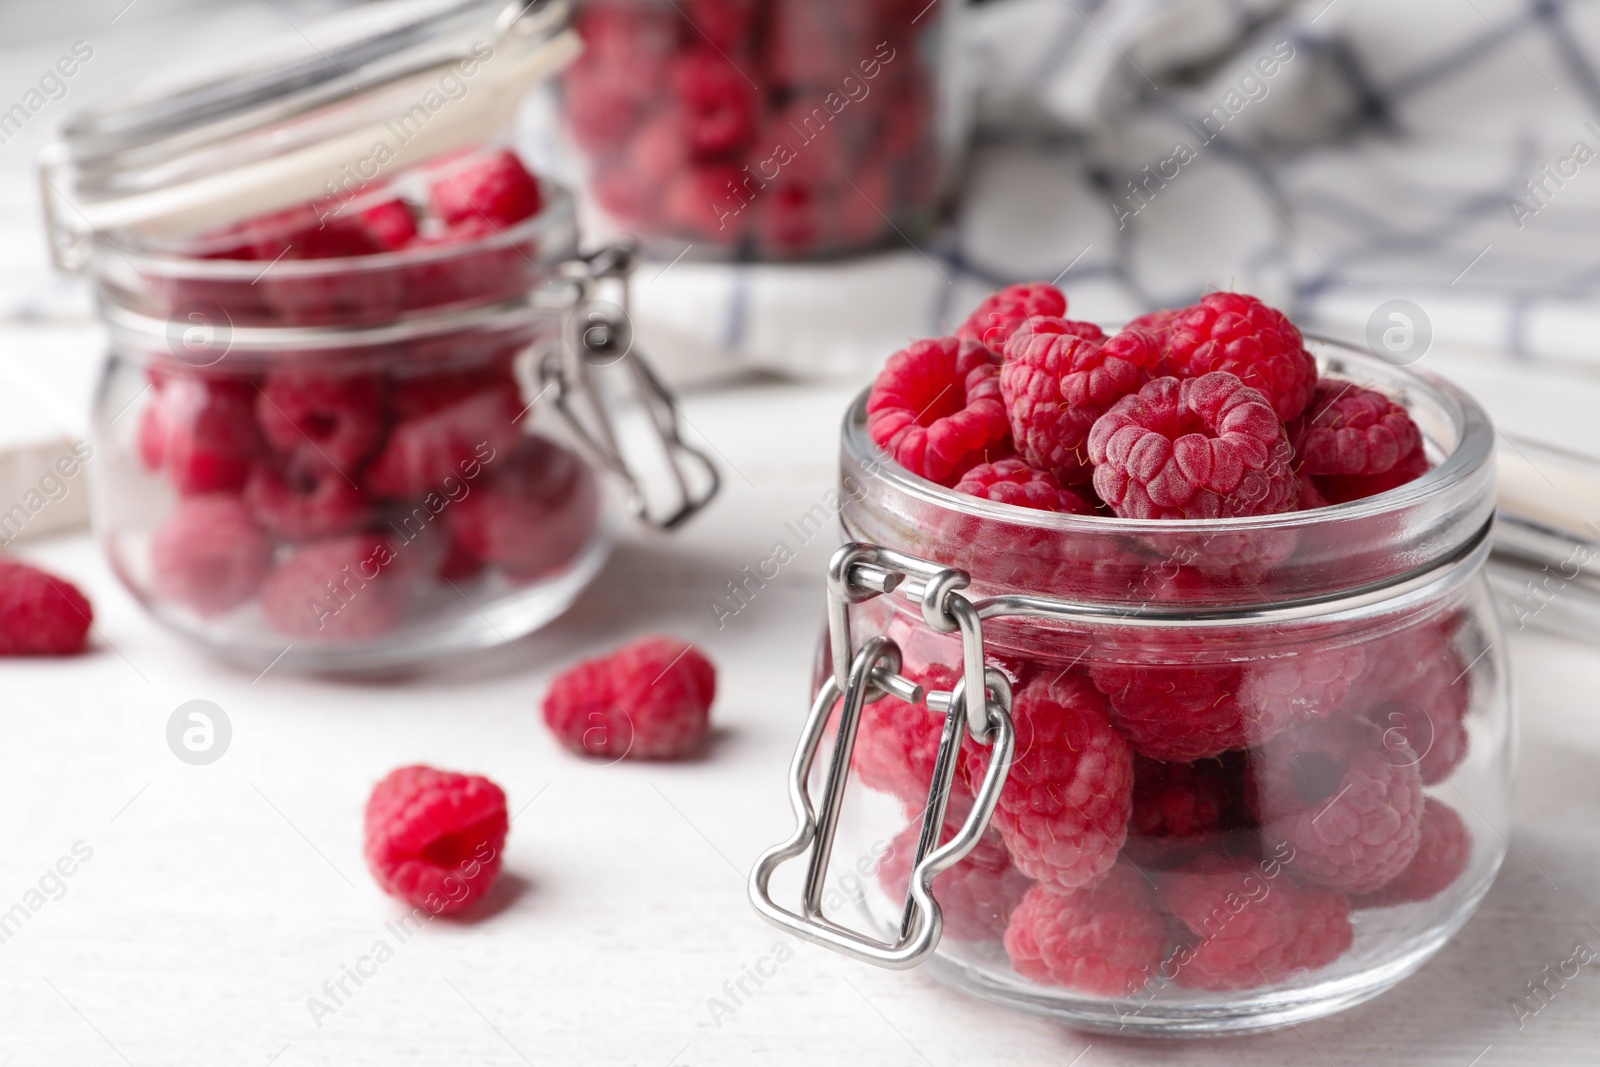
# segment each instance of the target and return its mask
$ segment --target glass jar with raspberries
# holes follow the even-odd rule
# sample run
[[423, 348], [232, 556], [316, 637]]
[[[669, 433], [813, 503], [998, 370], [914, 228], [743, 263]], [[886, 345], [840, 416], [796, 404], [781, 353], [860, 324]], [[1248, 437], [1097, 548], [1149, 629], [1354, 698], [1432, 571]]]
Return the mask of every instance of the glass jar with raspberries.
[[[320, 46], [316, 62], [295, 58], [71, 121], [44, 168], [53, 246], [62, 265], [91, 275], [111, 344], [95, 407], [94, 518], [116, 572], [153, 616], [228, 659], [327, 671], [385, 668], [517, 638], [559, 615], [598, 571], [608, 542], [596, 462], [618, 473], [635, 514], [658, 527], [683, 521], [715, 492], [716, 472], [677, 438], [671, 400], [633, 349], [625, 304], [633, 251], [620, 245], [581, 257], [571, 196], [527, 168], [508, 140], [517, 99], [579, 49], [562, 4], [436, 3], [374, 6]], [[619, 433], [619, 404], [654, 433]], [[648, 475], [668, 468], [679, 476], [663, 493]]]
[[959, 167], [964, 127], [954, 47], [963, 4], [954, 0], [932, 5], [918, 0], [580, 0], [576, 22], [586, 50], [562, 78], [561, 108], [569, 138], [587, 165], [587, 188], [603, 213], [619, 226], [659, 245], [665, 255], [719, 253], [763, 260], [788, 260], [859, 251], [925, 231], [933, 221]]
[[[751, 897], [768, 920], [854, 957], [898, 968], [919, 964], [973, 994], [1086, 1027], [1131, 1034], [1222, 1033], [1290, 1025], [1376, 996], [1416, 969], [1464, 924], [1491, 884], [1506, 849], [1512, 725], [1507, 665], [1484, 575], [1494, 503], [1493, 428], [1478, 405], [1444, 380], [1335, 343], [1308, 343], [1284, 316], [1248, 295], [1214, 292], [1192, 307], [1145, 316], [1115, 334], [1068, 317], [1064, 294], [1036, 284], [1001, 291], [949, 338], [919, 341], [895, 355], [845, 417], [841, 457], [844, 545], [829, 568], [830, 624], [819, 661], [817, 693], [791, 773], [797, 831], [757, 865]], [[798, 907], [768, 890], [775, 868], [804, 856], [808, 870]], [[876, 873], [864, 895], [830, 890], [827, 870], [862, 858]]]

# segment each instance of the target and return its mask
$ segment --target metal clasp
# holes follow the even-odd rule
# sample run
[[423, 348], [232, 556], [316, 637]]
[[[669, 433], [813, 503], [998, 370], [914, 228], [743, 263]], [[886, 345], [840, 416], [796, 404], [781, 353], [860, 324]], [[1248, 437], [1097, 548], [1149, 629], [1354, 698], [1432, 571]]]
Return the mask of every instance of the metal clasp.
[[[624, 481], [631, 512], [642, 522], [658, 531], [675, 529], [708, 504], [720, 487], [720, 475], [708, 456], [682, 440], [676, 400], [635, 349], [629, 306], [629, 280], [637, 262], [637, 248], [623, 242], [562, 263], [560, 276], [572, 286], [561, 343], [548, 346], [539, 359], [540, 396], [547, 391], [576, 438], [597, 461]], [[659, 483], [663, 475], [673, 487], [673, 496], [662, 506], [654, 507], [645, 486]], [[640, 415], [624, 424], [618, 415]]]
[[[981, 621], [971, 602], [959, 590], [967, 586], [967, 575], [899, 552], [853, 542], [836, 551], [829, 568], [829, 629], [834, 671], [816, 695], [790, 768], [789, 793], [797, 824], [790, 838], [763, 854], [749, 878], [749, 894], [754, 907], [768, 921], [807, 940], [859, 960], [894, 969], [915, 967], [933, 954], [942, 934], [942, 911], [931, 889], [935, 877], [960, 861], [976, 846], [987, 828], [1012, 763], [1015, 737], [1011, 716], [1011, 689], [1004, 674], [984, 667]], [[850, 634], [848, 605], [897, 591], [921, 602], [925, 622], [940, 632], [961, 631], [964, 673], [953, 691], [926, 693], [928, 712], [945, 718], [905, 903], [894, 942], [878, 940], [834, 923], [822, 914], [821, 901], [856, 736], [865, 704], [892, 695], [914, 704], [924, 697], [921, 687], [900, 675], [900, 651], [888, 637], [873, 637], [854, 650]], [[972, 808], [958, 832], [946, 844], [938, 845], [964, 735], [993, 750]], [[809, 852], [799, 911], [786, 909], [771, 899], [770, 880], [778, 867]], [[842, 696], [842, 709], [819, 805], [814, 807], [810, 790], [811, 771], [835, 703]]]

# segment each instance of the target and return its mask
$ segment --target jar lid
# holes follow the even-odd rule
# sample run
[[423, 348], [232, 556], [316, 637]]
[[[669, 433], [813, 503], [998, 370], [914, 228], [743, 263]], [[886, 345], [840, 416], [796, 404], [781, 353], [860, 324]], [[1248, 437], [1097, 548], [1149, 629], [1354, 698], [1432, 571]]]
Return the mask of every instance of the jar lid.
[[112, 106], [77, 112], [41, 158], [41, 189], [53, 257], [64, 270], [83, 266], [88, 234], [126, 230], [154, 236], [180, 235], [323, 198], [349, 187], [485, 140], [509, 126], [527, 89], [558, 72], [582, 50], [565, 0], [396, 0], [373, 4], [302, 33], [298, 47], [224, 75], [172, 86]]

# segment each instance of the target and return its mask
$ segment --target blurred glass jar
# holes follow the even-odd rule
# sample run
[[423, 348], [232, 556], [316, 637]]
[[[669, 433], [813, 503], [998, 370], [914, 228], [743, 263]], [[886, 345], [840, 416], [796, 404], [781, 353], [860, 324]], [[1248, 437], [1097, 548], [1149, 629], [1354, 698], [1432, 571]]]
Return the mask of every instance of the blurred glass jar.
[[[842, 450], [842, 519], [850, 541], [830, 568], [832, 623], [819, 660], [818, 695], [793, 769], [799, 831], [758, 865], [752, 897], [767, 918], [855, 957], [895, 967], [928, 961], [935, 974], [976, 995], [1085, 1027], [1129, 1034], [1223, 1033], [1286, 1025], [1342, 1009], [1382, 992], [1419, 967], [1465, 923], [1490, 885], [1506, 850], [1513, 729], [1506, 658], [1484, 573], [1494, 506], [1493, 429], [1479, 407], [1445, 382], [1339, 348], [1326, 349], [1322, 369], [1402, 399], [1424, 432], [1433, 469], [1414, 482], [1360, 501], [1271, 517], [1163, 523], [1051, 514], [960, 495], [910, 474], [882, 455], [866, 433], [864, 396], [848, 412]], [[802, 910], [779, 908], [765, 887], [779, 863], [829, 845], [842, 864], [860, 857], [873, 874], [855, 915], [812, 866]], [[824, 769], [813, 757], [830, 731], [841, 739]], [[983, 686], [987, 706], [969, 711], [962, 695]]]
[[[561, 4], [438, 3], [374, 6], [316, 63], [280, 60], [236, 76], [73, 119], [43, 168], [53, 247], [61, 264], [90, 274], [111, 342], [92, 420], [98, 458], [91, 468], [95, 523], [117, 573], [153, 616], [230, 660], [324, 671], [384, 668], [515, 639], [557, 616], [600, 569], [608, 541], [594, 460], [620, 475], [635, 514], [655, 526], [675, 526], [715, 493], [715, 471], [677, 438], [670, 399], [632, 348], [625, 303], [632, 251], [613, 247], [583, 259], [570, 195], [531, 173], [507, 142], [520, 91], [577, 50]], [[679, 498], [654, 511], [633, 461], [614, 446], [613, 403], [637, 402], [660, 447], [646, 469], [676, 473]], [[541, 418], [586, 454], [529, 428]]]
[[686, 241], [698, 250], [768, 260], [798, 259], [861, 251], [928, 231], [957, 178], [967, 129], [956, 44], [964, 7], [959, 0], [930, 5], [919, 0], [580, 0], [576, 24], [587, 46], [562, 79], [562, 110], [569, 137], [586, 160], [588, 193], [612, 221], [675, 256]]

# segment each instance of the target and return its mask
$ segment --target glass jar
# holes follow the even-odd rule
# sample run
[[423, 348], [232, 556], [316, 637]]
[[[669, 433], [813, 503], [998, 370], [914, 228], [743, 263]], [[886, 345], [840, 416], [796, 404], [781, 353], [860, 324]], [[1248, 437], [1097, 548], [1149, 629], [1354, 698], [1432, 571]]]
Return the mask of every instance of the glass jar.
[[715, 252], [765, 260], [802, 259], [864, 250], [927, 232], [952, 188], [959, 167], [966, 125], [956, 46], [964, 5], [956, 0], [933, 5], [911, 0], [580, 0], [576, 24], [587, 48], [562, 79], [561, 108], [567, 135], [587, 167], [587, 190], [608, 219], [673, 257], [689, 242], [697, 256]]
[[[1447, 382], [1337, 346], [1321, 345], [1322, 372], [1380, 389], [1403, 402], [1424, 432], [1432, 470], [1409, 484], [1356, 502], [1276, 516], [1198, 522], [1129, 520], [1039, 512], [958, 494], [906, 472], [872, 445], [860, 397], [844, 420], [841, 489], [846, 544], [830, 567], [830, 628], [819, 663], [818, 691], [792, 772], [797, 832], [761, 859], [751, 897], [767, 919], [851, 956], [898, 968], [926, 962], [932, 973], [974, 995], [1090, 1028], [1132, 1034], [1209, 1034], [1286, 1026], [1374, 997], [1418, 968], [1464, 924], [1491, 884], [1506, 849], [1513, 725], [1506, 659], [1484, 572], [1494, 507], [1493, 429], [1481, 409]], [[877, 875], [854, 915], [826, 888], [830, 855], [866, 858]], [[768, 888], [774, 869], [802, 854], [810, 860], [800, 909], [780, 907]], [[814, 756], [830, 735], [836, 739], [825, 768]]]
[[[319, 51], [327, 64], [289, 60], [71, 120], [42, 170], [53, 249], [61, 265], [89, 273], [111, 341], [92, 422], [98, 459], [90, 468], [95, 524], [117, 574], [155, 618], [234, 662], [329, 671], [385, 668], [516, 639], [560, 614], [600, 569], [608, 543], [597, 464], [619, 476], [634, 514], [651, 526], [673, 527], [706, 503], [718, 487], [715, 469], [677, 437], [674, 403], [633, 348], [626, 305], [633, 250], [618, 245], [581, 258], [572, 197], [528, 170], [507, 138], [520, 92], [577, 51], [563, 4], [435, 1], [366, 9]], [[618, 417], [654, 431], [619, 433]]]

